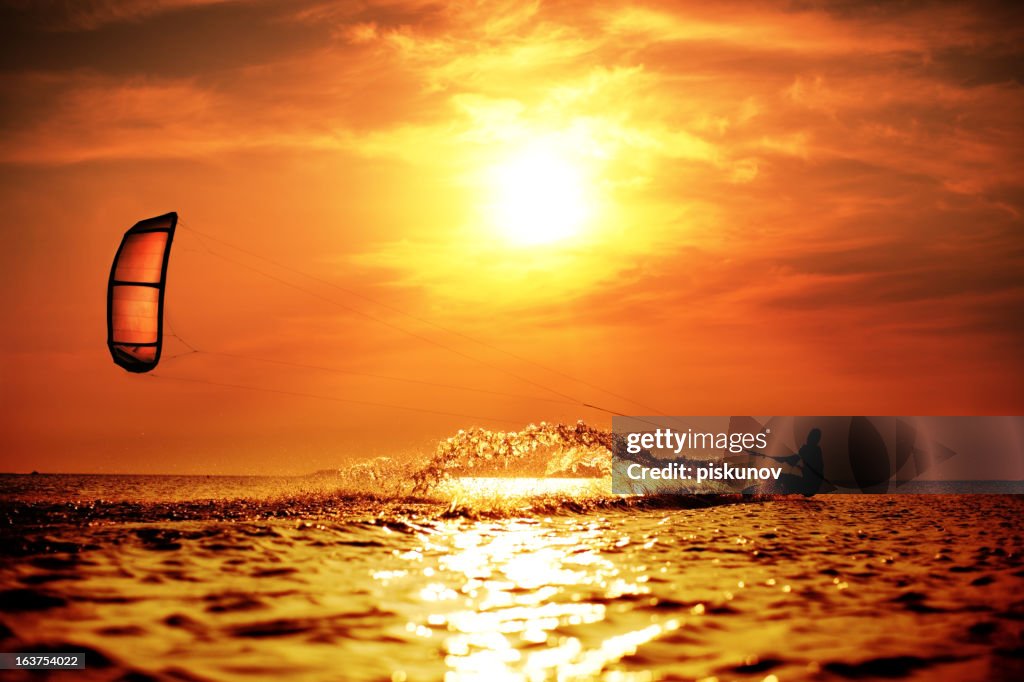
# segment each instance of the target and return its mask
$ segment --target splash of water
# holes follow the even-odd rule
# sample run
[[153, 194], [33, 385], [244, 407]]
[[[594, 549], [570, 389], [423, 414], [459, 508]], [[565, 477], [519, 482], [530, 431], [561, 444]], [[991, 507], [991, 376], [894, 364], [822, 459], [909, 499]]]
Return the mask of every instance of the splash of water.
[[379, 457], [342, 468], [337, 473], [342, 487], [350, 491], [388, 496], [429, 496], [454, 478], [476, 477], [593, 478], [608, 478], [611, 473], [612, 433], [579, 421], [574, 424], [548, 423], [530, 424], [518, 431], [494, 431], [479, 427], [462, 430], [438, 442], [432, 454], [425, 464], [385, 457]]
[[655, 507], [703, 507], [737, 501], [743, 497], [724, 489], [713, 499], [708, 495], [618, 495], [611, 492], [612, 456], [616, 435], [580, 420], [573, 424], [540, 422], [516, 431], [495, 431], [478, 427], [462, 430], [438, 442], [431, 457], [422, 466], [385, 457], [359, 463], [338, 472], [345, 492], [371, 496], [379, 500], [441, 502], [447, 509], [440, 515], [477, 518], [587, 511], [596, 508]]
[[612, 433], [590, 426], [581, 420], [572, 425], [547, 423], [531, 424], [519, 431], [493, 431], [479, 427], [460, 431], [456, 434], [439, 442], [433, 456], [427, 464], [412, 475], [413, 493], [429, 492], [451, 476], [486, 475], [565, 477], [610, 477]]

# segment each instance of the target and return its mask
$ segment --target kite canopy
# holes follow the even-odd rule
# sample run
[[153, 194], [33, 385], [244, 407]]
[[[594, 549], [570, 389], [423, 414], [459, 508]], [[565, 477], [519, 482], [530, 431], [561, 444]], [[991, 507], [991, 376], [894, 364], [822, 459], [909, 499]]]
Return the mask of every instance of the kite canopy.
[[173, 212], [138, 222], [126, 232], [114, 258], [107, 290], [107, 343], [115, 363], [127, 371], [140, 373], [150, 371], [158, 364], [162, 349], [164, 297], [168, 263], [171, 245], [178, 218], [177, 213]]

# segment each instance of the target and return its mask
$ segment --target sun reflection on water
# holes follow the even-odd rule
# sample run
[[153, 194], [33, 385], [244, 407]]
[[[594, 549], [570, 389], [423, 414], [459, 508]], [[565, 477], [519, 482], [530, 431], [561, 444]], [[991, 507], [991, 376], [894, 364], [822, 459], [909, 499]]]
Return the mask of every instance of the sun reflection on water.
[[[408, 623], [407, 632], [422, 637], [436, 637], [446, 665], [445, 682], [464, 680], [533, 680], [589, 678], [604, 671], [608, 665], [636, 651], [637, 647], [681, 626], [680, 619], [652, 617], [635, 629], [610, 632], [603, 640], [588, 639], [586, 644], [575, 632], [605, 621], [616, 599], [650, 594], [644, 567], [623, 569], [607, 557], [634, 542], [625, 534], [611, 534], [602, 519], [572, 517], [541, 523], [532, 518], [510, 518], [484, 522], [455, 519], [419, 537], [421, 547], [395, 555], [410, 563], [409, 573], [424, 577], [416, 595], [425, 608], [421, 621]], [[488, 499], [500, 496], [513, 504], [530, 505], [532, 497], [562, 493], [605, 494], [592, 481], [573, 479], [458, 479], [449, 486], [463, 498]], [[382, 580], [401, 578], [401, 570], [379, 574]], [[642, 679], [623, 673], [615, 679]]]

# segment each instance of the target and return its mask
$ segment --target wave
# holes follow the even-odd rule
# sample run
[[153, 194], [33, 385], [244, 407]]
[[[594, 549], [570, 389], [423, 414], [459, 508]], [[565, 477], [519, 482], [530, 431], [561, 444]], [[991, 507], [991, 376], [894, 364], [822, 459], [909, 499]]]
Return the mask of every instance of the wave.
[[29, 524], [180, 521], [202, 520], [307, 519], [335, 518], [339, 515], [378, 518], [500, 518], [648, 508], [689, 508], [758, 500], [738, 495], [619, 495], [611, 492], [612, 433], [581, 421], [571, 424], [540, 422], [516, 431], [494, 431], [482, 428], [464, 429], [438, 442], [426, 463], [384, 456], [303, 477], [20, 476], [19, 485], [31, 488], [22, 495], [9, 495], [0, 511], [0, 525], [10, 529]]
[[609, 478], [611, 473], [611, 455], [612, 433], [579, 421], [574, 424], [548, 423], [530, 424], [518, 431], [495, 431], [479, 427], [462, 430], [438, 442], [429, 460], [423, 464], [386, 457], [360, 462], [336, 471], [339, 485], [351, 492], [371, 493], [389, 496], [431, 496], [453, 479], [466, 477]]

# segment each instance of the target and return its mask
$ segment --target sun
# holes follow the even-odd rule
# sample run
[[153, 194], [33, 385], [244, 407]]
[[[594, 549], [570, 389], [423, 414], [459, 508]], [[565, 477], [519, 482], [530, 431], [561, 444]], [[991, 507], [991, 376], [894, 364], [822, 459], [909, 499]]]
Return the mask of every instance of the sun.
[[576, 234], [590, 215], [590, 202], [588, 198], [585, 176], [580, 167], [554, 149], [538, 146], [525, 149], [492, 169], [491, 178], [495, 198], [491, 206], [493, 222], [510, 242], [519, 245], [538, 245], [560, 241]]

